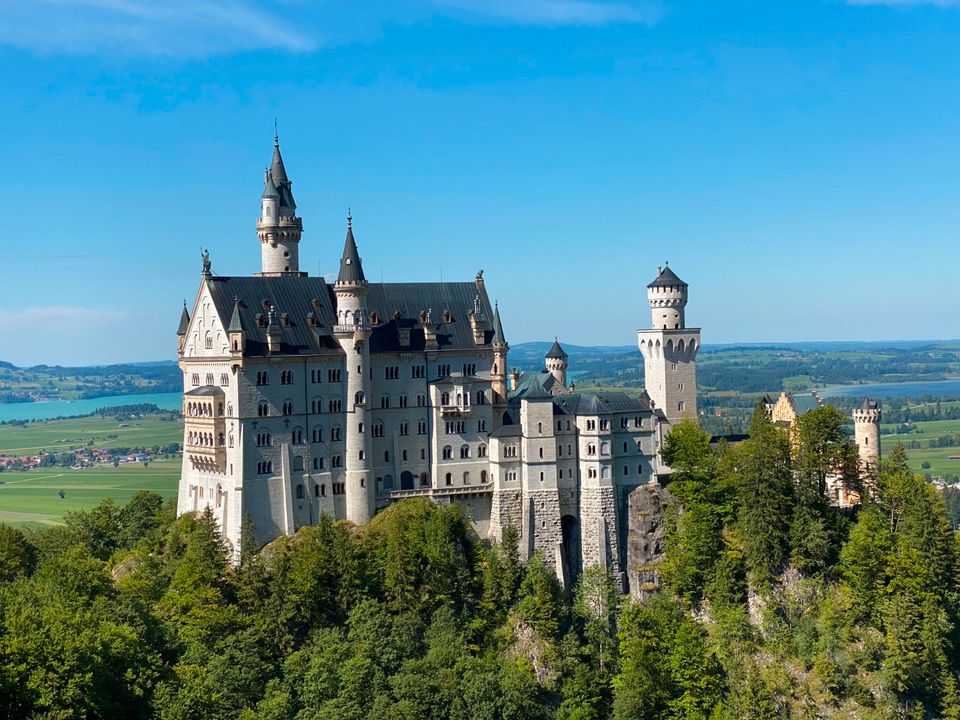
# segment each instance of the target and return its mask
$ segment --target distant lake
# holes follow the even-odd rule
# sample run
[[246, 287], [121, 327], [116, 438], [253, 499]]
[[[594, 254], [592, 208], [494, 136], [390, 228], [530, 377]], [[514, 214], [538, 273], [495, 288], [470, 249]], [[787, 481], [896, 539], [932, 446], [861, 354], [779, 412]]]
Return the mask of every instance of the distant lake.
[[868, 396], [872, 398], [889, 398], [918, 397], [926, 395], [947, 397], [960, 397], [960, 379], [936, 381], [920, 381], [897, 383], [868, 383], [857, 385], [840, 385], [823, 388], [817, 391], [823, 397], [852, 396]]
[[71, 401], [60, 401], [0, 404], [0, 421], [23, 420], [43, 420], [64, 417], [88, 415], [101, 408], [146, 403], [151, 403], [164, 410], [179, 410], [182, 406], [182, 393], [150, 393], [118, 396], [109, 396]]

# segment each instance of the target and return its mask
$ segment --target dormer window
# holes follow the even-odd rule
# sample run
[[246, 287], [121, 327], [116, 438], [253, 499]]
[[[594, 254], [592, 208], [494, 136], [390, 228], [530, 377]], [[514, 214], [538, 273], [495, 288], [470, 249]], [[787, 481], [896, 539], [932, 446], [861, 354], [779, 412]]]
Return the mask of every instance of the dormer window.
[[265, 316], [261, 313], [256, 313], [255, 320], [257, 327], [266, 327], [266, 321]]
[[292, 327], [292, 321], [289, 313], [281, 313], [281, 324], [285, 327]]
[[316, 313], [312, 312], [309, 312], [306, 317], [306, 319], [308, 326], [314, 327], [318, 325], [318, 319]]
[[443, 321], [445, 324], [449, 324], [453, 322], [453, 318], [452, 314], [449, 310], [445, 310], [443, 314]]

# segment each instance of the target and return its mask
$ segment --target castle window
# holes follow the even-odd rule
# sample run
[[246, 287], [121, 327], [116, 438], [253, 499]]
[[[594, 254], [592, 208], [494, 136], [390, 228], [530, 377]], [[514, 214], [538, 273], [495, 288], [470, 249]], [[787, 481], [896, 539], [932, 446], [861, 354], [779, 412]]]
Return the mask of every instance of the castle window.
[[408, 396], [405, 394], [399, 396], [399, 407], [404, 408], [408, 407]]
[[587, 420], [586, 424], [587, 428], [587, 430], [596, 430], [596, 421], [594, 420]]
[[425, 377], [425, 367], [422, 365], [416, 365], [411, 367], [411, 377], [415, 379], [421, 379]]
[[427, 432], [427, 423], [424, 421], [420, 421], [418, 424], [418, 435], [425, 435]]
[[282, 405], [282, 413], [284, 416], [293, 415], [293, 405], [292, 401], [285, 401]]
[[676, 371], [677, 369], [677, 363], [671, 363], [671, 369], [672, 371]]
[[301, 429], [297, 428], [292, 431], [291, 436], [291, 444], [303, 444], [303, 435]]
[[233, 448], [234, 446], [234, 436], [232, 432], [228, 435], [228, 447]]
[[476, 375], [476, 365], [472, 363], [467, 363], [463, 365], [463, 376]]
[[299, 499], [304, 499], [304, 489], [302, 484], [298, 484], [296, 487], [296, 498]]
[[626, 476], [629, 474], [629, 468], [626, 466], [624, 466], [623, 469], [623, 475]]
[[328, 382], [341, 382], [341, 369], [328, 369]]
[[421, 448], [420, 453], [420, 459], [422, 460], [426, 460], [426, 452], [425, 448]]
[[437, 369], [438, 378], [444, 378], [450, 375], [450, 368], [449, 364], [440, 364]]
[[543, 432], [543, 427], [542, 423], [538, 423], [538, 434]]
[[380, 422], [376, 422], [372, 427], [372, 437], [384, 437], [384, 425]]
[[381, 395], [381, 408], [386, 409], [390, 408], [390, 399], [389, 395]]
[[[320, 497], [320, 485], [314, 485], [314, 497]], [[314, 460], [314, 469], [316, 469], [316, 460]]]
[[258, 416], [263, 417], [269, 417], [269, 405], [266, 403], [260, 403], [258, 406]]
[[543, 447], [539, 448], [539, 458], [543, 458]]
[[384, 452], [384, 462], [389, 464], [390, 460], [390, 454], [389, 450], [385, 451]]
[[312, 431], [312, 442], [318, 443], [323, 441], [323, 431], [321, 426], [315, 426]]
[[443, 392], [441, 395], [441, 406], [450, 406], [450, 392]]
[[208, 332], [205, 336], [205, 349], [213, 349], [213, 339], [212, 334]]
[[603, 432], [609, 429], [609, 421], [610, 420], [604, 419], [600, 421], [600, 428]]
[[220, 378], [220, 387], [229, 387], [229, 373], [221, 373]]
[[354, 403], [357, 405], [361, 405], [365, 402], [365, 397], [363, 392], [358, 392], [355, 394]]
[[359, 452], [358, 450], [358, 460], [363, 461], [365, 458], [365, 452], [364, 450], [360, 450]]
[[541, 483], [544, 481], [544, 472], [540, 472], [539, 475], [539, 479]]
[[486, 430], [486, 420], [484, 419], [480, 419], [477, 423], [477, 431], [480, 432], [485, 432]]
[[626, 453], [628, 452], [628, 444], [629, 443], [625, 442], [623, 444], [623, 452]]
[[681, 400], [681, 401], [678, 402], [678, 411], [684, 411], [685, 409], [685, 402]]
[[446, 473], [445, 478], [445, 482], [447, 486], [451, 486], [452, 484], [452, 473]]
[[399, 428], [399, 435], [404, 436], [409, 435], [409, 423], [405, 421], [400, 423]]
[[213, 373], [207, 373], [205, 377], [207, 387], [208, 386], [213, 386], [214, 384], [214, 377]]
[[335, 442], [342, 440], [342, 434], [340, 426], [336, 426], [331, 428], [330, 435], [330, 440]]
[[605, 456], [610, 454], [609, 444], [607, 442], [603, 442], [602, 444], [601, 442], [601, 451], [600, 449], [601, 455]]
[[[318, 458], [314, 457], [312, 462], [313, 468], [313, 470], [318, 470]], [[315, 486], [315, 492], [316, 490], [316, 486]]]
[[402, 461], [407, 461], [408, 459], [408, 452], [406, 449], [402, 450]]
[[331, 467], [337, 468], [342, 467], [342, 457], [339, 455], [334, 455], [331, 459]]
[[587, 449], [587, 454], [593, 456], [591, 455], [596, 455], [596, 445], [591, 443], [592, 444], [588, 444]]
[[678, 389], [681, 391], [685, 390], [684, 389], [684, 385], [683, 383], [679, 383], [678, 385]]
[[571, 428], [571, 424], [570, 420], [567, 420], [566, 423], [566, 429], [568, 432]]
[[399, 379], [399, 367], [395, 366], [384, 367], [385, 375], [385, 379], [390, 380], [394, 380]]
[[256, 380], [255, 384], [258, 386], [264, 386], [269, 384], [269, 375], [266, 371], [256, 373]]
[[442, 459], [447, 460], [452, 458], [452, 446], [444, 446], [442, 450]]
[[420, 407], [424, 407], [426, 403], [426, 399], [424, 394], [418, 394], [417, 397], [417, 406]]
[[332, 413], [338, 413], [342, 411], [342, 403], [340, 399], [336, 400], [332, 400], [328, 401], [328, 411]]
[[465, 485], [469, 485], [471, 484], [470, 477], [470, 473], [468, 472], [464, 472], [463, 475], [463, 484]]
[[481, 470], [480, 476], [480, 480], [481, 484], [486, 484], [487, 480], [487, 471], [485, 470]]
[[478, 457], [486, 457], [487, 455], [487, 449], [485, 445], [481, 444], [478, 447]]
[[588, 471], [588, 477], [591, 478], [596, 478], [597, 476], [597, 472], [596, 468], [591, 467]]
[[469, 445], [462, 445], [460, 449], [460, 459], [466, 459], [470, 457], [470, 449]]
[[191, 377], [191, 382], [192, 386], [197, 387], [199, 386], [200, 382], [198, 373], [193, 373]]

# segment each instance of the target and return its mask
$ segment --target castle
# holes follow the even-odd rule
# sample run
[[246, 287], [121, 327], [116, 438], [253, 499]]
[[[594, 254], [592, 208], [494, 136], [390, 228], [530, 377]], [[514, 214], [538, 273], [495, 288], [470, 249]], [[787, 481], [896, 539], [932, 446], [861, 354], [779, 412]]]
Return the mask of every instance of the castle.
[[544, 373], [508, 372], [508, 345], [498, 308], [490, 303], [482, 272], [469, 282], [373, 283], [367, 281], [349, 213], [337, 280], [332, 284], [299, 270], [298, 254], [303, 228], [276, 136], [272, 161], [265, 175], [257, 228], [261, 251], [261, 271], [248, 278], [215, 276], [207, 253], [192, 313], [184, 306], [178, 331], [179, 363], [184, 375], [184, 451], [177, 512], [211, 510], [236, 558], [244, 530], [251, 527], [256, 546], [315, 522], [324, 514], [362, 525], [389, 502], [421, 495], [441, 504], [459, 503], [480, 538], [498, 539], [509, 524], [517, 529], [524, 558], [539, 550], [568, 585], [582, 568], [599, 563], [621, 573], [626, 572], [627, 496], [665, 473], [658, 453], [669, 426], [685, 414], [696, 415], [696, 358], [701, 332], [684, 324], [688, 286], [668, 267], [662, 267], [647, 289], [653, 327], [638, 332], [647, 389], [637, 399], [620, 392], [582, 394], [567, 383], [568, 357], [557, 341], [546, 355]]

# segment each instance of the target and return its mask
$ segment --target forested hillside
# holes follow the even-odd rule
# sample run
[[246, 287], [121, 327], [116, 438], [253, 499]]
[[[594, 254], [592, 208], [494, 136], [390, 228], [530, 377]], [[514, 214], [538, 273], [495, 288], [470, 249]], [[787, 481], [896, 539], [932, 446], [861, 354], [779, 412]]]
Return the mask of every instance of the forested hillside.
[[89, 512], [70, 514], [63, 525], [26, 533], [0, 525], [0, 718], [224, 718], [526, 720], [848, 718], [960, 718], [957, 539], [948, 526], [941, 496], [908, 470], [896, 452], [880, 473], [876, 490], [856, 515], [845, 515], [827, 505], [822, 495], [827, 471], [853, 473], [853, 452], [842, 432], [843, 414], [825, 407], [802, 417], [796, 446], [760, 412], [754, 418], [750, 442], [715, 450], [697, 424], [684, 422], [670, 435], [664, 453], [674, 469], [662, 592], [643, 602], [620, 597], [614, 579], [599, 567], [588, 568], [571, 594], [564, 594], [539, 556], [521, 566], [514, 531], [491, 549], [474, 540], [458, 510], [412, 499], [388, 508], [363, 529], [326, 519], [258, 552], [243, 547], [240, 567], [232, 567], [210, 516], [174, 518], [173, 508], [145, 492], [121, 509], [107, 500]]

